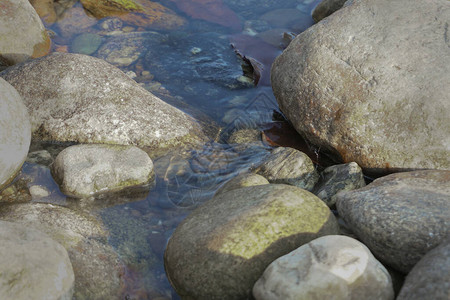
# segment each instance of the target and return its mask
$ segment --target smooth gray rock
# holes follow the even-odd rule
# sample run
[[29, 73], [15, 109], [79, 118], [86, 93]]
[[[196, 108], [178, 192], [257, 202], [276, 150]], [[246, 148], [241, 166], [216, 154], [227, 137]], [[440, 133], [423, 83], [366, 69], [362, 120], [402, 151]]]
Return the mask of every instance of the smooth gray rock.
[[102, 223], [93, 217], [81, 214], [67, 208], [49, 204], [30, 203], [4, 206], [0, 211], [0, 220], [20, 223], [29, 228], [35, 228], [47, 234], [66, 249], [72, 264], [75, 277], [74, 299], [124, 299], [123, 290], [124, 283], [122, 276], [125, 271], [124, 265], [117, 254], [107, 242], [108, 235]]
[[178, 226], [168, 243], [164, 257], [166, 273], [173, 287], [183, 299], [245, 299], [250, 296], [253, 285], [270, 263], [277, 258], [320, 236], [338, 233], [337, 221], [327, 206], [313, 194], [297, 187], [281, 184], [266, 184], [266, 185], [246, 187], [220, 194], [196, 209]]
[[0, 190], [8, 184], [15, 176], [22, 166], [26, 158], [29, 149], [31, 138], [31, 132], [30, 119], [26, 108], [18, 92], [6, 81], [0, 78]]
[[32, 130], [34, 138], [42, 140], [63, 141], [73, 141], [81, 143], [101, 143], [145, 146], [152, 150], [161, 150], [178, 146], [196, 144], [206, 139], [198, 124], [189, 116], [164, 102], [144, 89], [118, 69], [103, 61], [86, 55], [54, 53], [45, 57], [12, 67], [0, 74], [4, 78], [14, 86], [24, 99], [25, 104], [31, 113]]
[[354, 162], [351, 163], [336, 165], [326, 168], [320, 175], [320, 179], [318, 183], [314, 188], [313, 193], [325, 202], [330, 207], [336, 204], [336, 195], [339, 191], [359, 189], [366, 185], [361, 168]]
[[341, 8], [342, 8], [346, 0], [323, 0], [316, 6], [312, 13], [312, 17], [316, 23], [327, 17]]
[[307, 155], [300, 151], [289, 147], [278, 147], [272, 151], [271, 155], [255, 170], [256, 173], [263, 176], [271, 183], [281, 183], [296, 186], [311, 191], [319, 178], [318, 172], [317, 172], [311, 159]]
[[337, 207], [339, 214], [358, 237], [374, 254], [379, 260], [395, 269], [407, 274], [415, 264], [430, 250], [439, 244], [450, 231], [450, 171], [426, 170], [393, 174], [378, 179], [361, 189], [337, 193]]
[[330, 16], [323, 22], [318, 23], [296, 37], [285, 51], [274, 62], [271, 72], [272, 86], [281, 110], [292, 123], [295, 129], [314, 145], [339, 157], [344, 162], [356, 162], [364, 169], [375, 171], [402, 169], [450, 169], [450, 123], [448, 119], [450, 112], [450, 84], [441, 84], [450, 81], [450, 58], [448, 28], [450, 9], [450, 1], [440, 0], [421, 1], [417, 0], [361, 0], [352, 2]]
[[3, 0], [1, 5], [0, 22], [0, 53], [0, 70], [12, 65], [22, 62], [30, 58], [36, 58], [47, 54], [50, 49], [51, 42], [46, 30], [38, 15], [28, 0]]
[[0, 221], [0, 294], [0, 298], [5, 299], [23, 300], [34, 299], [63, 300], [68, 300], [72, 299], [74, 284], [74, 274], [70, 260], [67, 252], [63, 246], [53, 240], [47, 235], [35, 229], [19, 224], [4, 221]]
[[269, 181], [267, 179], [260, 175], [252, 173], [244, 173], [246, 174], [241, 174], [229, 180], [224, 184], [216, 191], [215, 196], [216, 196], [222, 193], [228, 192], [228, 191], [244, 187], [253, 186], [257, 186], [262, 185], [269, 184]]
[[54, 178], [60, 185], [61, 191], [67, 195], [78, 197], [88, 197], [100, 193], [119, 191], [126, 188], [147, 184], [154, 178], [153, 163], [147, 153], [140, 149], [134, 146], [92, 144], [88, 145], [77, 145], [69, 147], [59, 153], [51, 167]]
[[337, 235], [328, 235], [316, 239], [277, 259], [269, 265], [262, 276], [256, 283], [253, 289], [253, 294], [256, 300], [282, 299], [286, 300], [315, 299], [333, 299], [337, 300], [358, 299], [377, 300], [394, 299], [394, 292], [390, 275], [383, 265], [376, 259], [365, 245], [353, 238]]
[[450, 236], [438, 246], [430, 251], [415, 265], [406, 278], [401, 290], [397, 298], [399, 300], [445, 300], [449, 299], [450, 293]]

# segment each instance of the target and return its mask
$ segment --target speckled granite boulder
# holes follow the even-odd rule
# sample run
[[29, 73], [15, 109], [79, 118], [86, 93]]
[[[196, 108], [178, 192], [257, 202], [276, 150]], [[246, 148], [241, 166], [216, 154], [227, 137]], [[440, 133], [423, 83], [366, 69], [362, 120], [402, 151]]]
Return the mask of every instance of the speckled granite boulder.
[[318, 172], [317, 172], [311, 159], [307, 155], [300, 151], [289, 147], [278, 147], [272, 151], [271, 155], [255, 170], [256, 173], [263, 176], [271, 183], [281, 183], [296, 186], [308, 190], [312, 190], [319, 178]]
[[66, 148], [59, 154], [52, 165], [52, 173], [55, 179], [60, 185], [61, 191], [67, 195], [78, 197], [87, 197], [98, 193], [113, 192], [128, 188], [135, 186], [148, 184], [154, 176], [152, 161], [146, 152], [134, 146], [91, 144], [89, 145], [77, 145]]
[[380, 178], [363, 188], [357, 190], [340, 192], [337, 196], [337, 207], [339, 214], [363, 243], [376, 255], [379, 260], [395, 269], [407, 274], [415, 264], [430, 250], [438, 245], [450, 231], [450, 171], [427, 170], [393, 174]]
[[277, 258], [320, 236], [338, 233], [338, 226], [335, 217], [324, 203], [311, 193], [297, 187], [281, 184], [267, 184], [236, 189], [220, 194], [196, 209], [178, 226], [168, 243], [165, 253], [165, 266], [167, 275], [172, 285], [181, 297], [187, 299], [245, 299], [250, 296], [253, 285], [270, 263]]
[[377, 300], [389, 300], [394, 299], [394, 292], [390, 275], [383, 265], [376, 259], [365, 245], [350, 237], [335, 235], [330, 235], [318, 238], [279, 258], [270, 264], [262, 276], [256, 283], [253, 289], [253, 295], [258, 300], [281, 299], [285, 300], [312, 299], [330, 299], [341, 300], [354, 299]]
[[415, 265], [406, 278], [401, 290], [397, 298], [399, 300], [445, 300], [449, 299], [450, 291], [450, 236], [438, 246], [430, 251]]
[[21, 98], [17, 91], [6, 81], [0, 78], [0, 190], [13, 180], [26, 158], [29, 149], [31, 138], [31, 131], [30, 120], [27, 109], [23, 103]]
[[72, 299], [74, 284], [74, 275], [71, 263], [66, 250], [60, 244], [53, 240], [47, 235], [33, 228], [30, 228], [23, 225], [4, 221], [0, 221], [0, 296], [3, 299], [25, 300], [32, 299], [65, 300]]
[[152, 150], [160, 150], [188, 144], [195, 144], [206, 139], [198, 124], [189, 116], [164, 102], [144, 89], [118, 69], [103, 61], [86, 55], [56, 53], [12, 67], [0, 74], [5, 79], [14, 86], [22, 97], [31, 115], [32, 130], [34, 138], [43, 140], [70, 141], [85, 143], [131, 144], [148, 147]]

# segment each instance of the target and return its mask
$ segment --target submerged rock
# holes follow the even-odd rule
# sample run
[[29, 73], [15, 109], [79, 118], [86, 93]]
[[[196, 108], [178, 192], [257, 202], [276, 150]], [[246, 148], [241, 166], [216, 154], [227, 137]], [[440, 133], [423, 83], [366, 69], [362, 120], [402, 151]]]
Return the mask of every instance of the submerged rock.
[[158, 29], [173, 30], [186, 24], [186, 20], [176, 14], [171, 10], [156, 2], [143, 0], [81, 0], [83, 7], [90, 13], [99, 19], [107, 17], [112, 17], [116, 16], [128, 23], [140, 27]]
[[296, 0], [286, 0], [282, 1], [276, 0], [223, 0], [223, 2], [245, 19], [255, 19], [268, 11], [283, 8], [290, 8], [294, 7], [299, 2]]
[[281, 184], [267, 184], [236, 189], [220, 194], [193, 211], [177, 228], [169, 241], [165, 253], [165, 266], [167, 275], [173, 287], [182, 298], [203, 299], [243, 299], [250, 296], [253, 285], [270, 263], [277, 258], [320, 236], [339, 233], [335, 217], [324, 203], [312, 194], [300, 188]]
[[170, 32], [166, 42], [160, 45], [156, 45], [149, 50], [145, 57], [148, 69], [155, 75], [155, 79], [165, 83], [165, 87], [175, 94], [185, 96], [197, 95], [202, 97], [218, 93], [217, 89], [236, 89], [249, 87], [248, 83], [239, 80], [243, 73], [241, 66], [243, 62], [234, 52], [225, 36], [213, 33], [187, 34], [180, 32]]
[[23, 225], [4, 221], [0, 221], [0, 270], [0, 294], [3, 299], [13, 299], [17, 300], [38, 299], [58, 300], [63, 299], [72, 299], [74, 284], [74, 274], [70, 260], [67, 251], [58, 243], [53, 240], [47, 235], [33, 228], [30, 228]]
[[1, 5], [0, 22], [0, 36], [2, 37], [0, 41], [0, 71], [7, 67], [22, 62], [30, 58], [35, 58], [48, 54], [51, 45], [51, 41], [38, 15], [28, 0], [4, 0]]
[[128, 66], [133, 63], [153, 48], [152, 45], [159, 44], [165, 40], [165, 36], [156, 32], [134, 32], [130, 33], [125, 33], [108, 37], [100, 48], [95, 56], [104, 60], [113, 65], [120, 67]]
[[380, 178], [363, 188], [357, 190], [340, 192], [336, 197], [336, 203], [339, 214], [363, 243], [384, 263], [403, 273], [408, 273], [415, 264], [430, 250], [440, 243], [450, 231], [450, 171], [427, 170], [393, 174]]
[[87, 197], [98, 193], [113, 192], [128, 188], [135, 186], [148, 184], [154, 178], [153, 165], [152, 161], [146, 152], [134, 146], [108, 145], [77, 145], [66, 148], [59, 154], [52, 165], [52, 173], [55, 179], [60, 185], [61, 191], [67, 195], [78, 197]]
[[379, 171], [400, 169], [405, 170], [413, 168], [450, 169], [450, 146], [449, 142], [450, 124], [448, 117], [450, 113], [450, 86], [441, 83], [450, 81], [450, 57], [448, 49], [447, 26], [450, 13], [450, 2], [441, 0], [423, 1], [418, 0], [382, 1], [361, 0], [353, 1], [327, 18], [326, 22], [318, 23], [296, 37], [285, 51], [274, 62], [271, 73], [273, 89], [281, 110], [292, 123], [296, 130], [304, 136], [314, 145], [333, 153], [345, 162], [355, 161], [364, 169]]
[[33, 136], [38, 140], [63, 141], [72, 141], [82, 143], [101, 143], [146, 146], [152, 151], [160, 151], [173, 147], [196, 144], [207, 139], [196, 122], [192, 118], [161, 100], [141, 87], [121, 71], [100, 59], [78, 54], [55, 53], [48, 56], [19, 65], [4, 71], [0, 75], [12, 84], [22, 96], [27, 107], [32, 112], [31, 119]]
[[71, 47], [72, 52], [75, 53], [84, 54], [89, 55], [95, 52], [100, 46], [102, 42], [102, 38], [99, 35], [91, 33], [83, 33], [75, 38], [72, 42]]
[[383, 265], [376, 259], [365, 245], [350, 237], [335, 235], [328, 235], [316, 239], [277, 259], [269, 265], [253, 288], [253, 294], [256, 300], [282, 299], [286, 300], [303, 299], [326, 299], [345, 300], [350, 299], [389, 300], [394, 299], [394, 292], [390, 275]]
[[66, 10], [65, 10], [63, 14], [56, 24], [56, 26], [63, 37], [67, 38], [71, 38], [73, 35], [86, 33], [90, 27], [94, 26], [98, 22], [95, 18], [88, 16], [82, 7], [75, 6], [71, 8]]
[[31, 134], [30, 117], [19, 93], [7, 82], [0, 77], [0, 190], [13, 180], [15, 176], [20, 169], [26, 158], [30, 146]]

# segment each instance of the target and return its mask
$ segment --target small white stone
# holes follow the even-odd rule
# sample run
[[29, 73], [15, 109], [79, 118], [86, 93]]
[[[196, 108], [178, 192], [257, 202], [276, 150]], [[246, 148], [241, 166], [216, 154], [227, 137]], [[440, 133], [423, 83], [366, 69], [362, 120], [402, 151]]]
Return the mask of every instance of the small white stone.
[[29, 190], [32, 197], [33, 198], [42, 198], [47, 197], [51, 194], [50, 193], [46, 187], [39, 185], [34, 185], [29, 188]]

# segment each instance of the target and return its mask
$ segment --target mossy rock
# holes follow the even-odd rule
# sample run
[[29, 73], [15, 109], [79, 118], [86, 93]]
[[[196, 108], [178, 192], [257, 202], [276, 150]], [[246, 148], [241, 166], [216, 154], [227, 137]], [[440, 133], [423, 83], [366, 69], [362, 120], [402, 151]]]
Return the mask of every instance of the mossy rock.
[[246, 187], [222, 193], [198, 208], [180, 224], [169, 241], [165, 254], [165, 262], [166, 272], [172, 285], [180, 296], [187, 299], [245, 299], [250, 296], [252, 287], [268, 265], [277, 258], [320, 236], [338, 233], [337, 221], [327, 206], [317, 197], [305, 190], [292, 186], [281, 184], [266, 184], [266, 185]]

